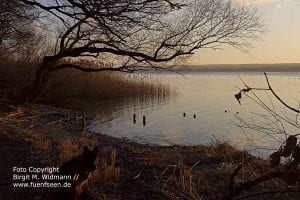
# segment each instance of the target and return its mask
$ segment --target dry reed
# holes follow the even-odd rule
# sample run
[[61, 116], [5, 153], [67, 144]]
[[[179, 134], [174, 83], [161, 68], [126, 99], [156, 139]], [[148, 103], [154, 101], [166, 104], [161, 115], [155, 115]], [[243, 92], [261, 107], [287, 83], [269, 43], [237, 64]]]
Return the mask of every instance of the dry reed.
[[[197, 186], [195, 183], [194, 177], [192, 171], [195, 166], [199, 164], [198, 160], [192, 167], [188, 167], [186, 166], [181, 163], [177, 165], [170, 165], [165, 169], [161, 175], [162, 176], [166, 176], [164, 175], [168, 174], [167, 178], [164, 184], [163, 191], [167, 189], [165, 188], [170, 188], [171, 185], [175, 185], [180, 193], [181, 196], [185, 196], [188, 199], [199, 199], [197, 200], [203, 199], [197, 190]], [[169, 191], [165, 191], [165, 193], [170, 193]]]
[[56, 75], [49, 84], [45, 92], [45, 98], [57, 102], [66, 101], [78, 98], [85, 99], [122, 99], [127, 98], [140, 99], [142, 100], [150, 98], [166, 98], [174, 92], [169, 85], [163, 83], [162, 80], [151, 75], [139, 74], [129, 74], [118, 72], [85, 73], [70, 70], [66, 70], [56, 74]]
[[[158, 98], [162, 99], [167, 98], [174, 93], [174, 90], [168, 85], [162, 82], [162, 80], [149, 74], [130, 74], [119, 72], [82, 73], [82, 72], [71, 70], [64, 70], [54, 74], [45, 89], [41, 97], [42, 101], [54, 104], [65, 103], [77, 99], [84, 99], [88, 100], [95, 99], [117, 99], [130, 98], [144, 100], [151, 98]], [[17, 100], [21, 95], [24, 88], [29, 86], [32, 84], [35, 74], [36, 69], [38, 65], [37, 60], [24, 60], [0, 59], [0, 91], [3, 90], [5, 95], [2, 97], [10, 100]]]
[[116, 165], [116, 161], [117, 153], [115, 149], [114, 148], [111, 152], [111, 153], [108, 158], [110, 159], [108, 161], [107, 159], [104, 166], [103, 177], [104, 179], [109, 182], [118, 181], [120, 179], [121, 175], [121, 168], [117, 166]]

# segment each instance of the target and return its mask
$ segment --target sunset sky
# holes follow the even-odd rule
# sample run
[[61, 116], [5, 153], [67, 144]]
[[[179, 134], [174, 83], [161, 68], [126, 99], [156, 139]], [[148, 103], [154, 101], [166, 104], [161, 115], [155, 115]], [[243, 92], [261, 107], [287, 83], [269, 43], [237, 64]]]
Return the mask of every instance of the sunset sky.
[[267, 26], [268, 31], [263, 36], [260, 41], [255, 41], [252, 43], [252, 47], [247, 54], [241, 52], [237, 50], [227, 47], [226, 50], [220, 50], [216, 51], [207, 49], [201, 50], [193, 57], [191, 64], [232, 64], [255, 63], [300, 63], [300, 0], [246, 0], [244, 1], [252, 6], [256, 6], [258, 10], [263, 16]]

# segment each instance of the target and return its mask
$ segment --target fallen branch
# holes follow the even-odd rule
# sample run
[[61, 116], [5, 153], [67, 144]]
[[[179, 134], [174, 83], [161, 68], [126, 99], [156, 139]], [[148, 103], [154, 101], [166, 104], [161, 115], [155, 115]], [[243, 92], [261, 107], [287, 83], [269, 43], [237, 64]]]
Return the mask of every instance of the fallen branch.
[[250, 181], [248, 181], [237, 186], [231, 190], [230, 190], [222, 197], [218, 200], [231, 200], [238, 195], [243, 191], [251, 188], [269, 180], [280, 178], [286, 175], [287, 173], [280, 171], [275, 171], [261, 176]]

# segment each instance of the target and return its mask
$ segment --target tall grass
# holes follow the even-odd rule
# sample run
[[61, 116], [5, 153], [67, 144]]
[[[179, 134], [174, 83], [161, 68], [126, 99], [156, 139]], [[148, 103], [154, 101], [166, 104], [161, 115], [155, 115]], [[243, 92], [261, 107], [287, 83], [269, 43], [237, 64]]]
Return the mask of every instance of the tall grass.
[[163, 83], [162, 80], [151, 75], [139, 74], [128, 74], [120, 72], [112, 72], [90, 73], [84, 73], [70, 70], [66, 70], [57, 74], [56, 75], [48, 86], [45, 93], [46, 99], [51, 99], [58, 102], [79, 98], [90, 99], [112, 99], [135, 98], [144, 99], [151, 98], [166, 97], [170, 95], [174, 92], [169, 85]]
[[[120, 72], [83, 73], [75, 70], [64, 70], [54, 74], [41, 96], [41, 101], [44, 102], [54, 104], [69, 104], [73, 101], [80, 99], [81, 100], [111, 100], [128, 98], [144, 101], [150, 98], [163, 99], [169, 97], [174, 91], [169, 85], [165, 84], [162, 80], [151, 75], [139, 74], [128, 74]], [[38, 65], [36, 62], [25, 60], [25, 61], [6, 59], [0, 59], [0, 89], [4, 91], [2, 97], [13, 100], [20, 96], [24, 88], [30, 85], [33, 81], [35, 72]]]
[[197, 190], [197, 185], [195, 182], [192, 171], [193, 167], [193, 165], [190, 169], [183, 165], [172, 165], [168, 166], [163, 173], [164, 174], [168, 169], [171, 172], [167, 178], [166, 182], [164, 183], [164, 187], [166, 187], [162, 189], [165, 193], [169, 193], [165, 189], [165, 188], [169, 188], [173, 186], [176, 186], [178, 190], [184, 197], [185, 195], [187, 199], [194, 199], [201, 200], [202, 198], [200, 194]]

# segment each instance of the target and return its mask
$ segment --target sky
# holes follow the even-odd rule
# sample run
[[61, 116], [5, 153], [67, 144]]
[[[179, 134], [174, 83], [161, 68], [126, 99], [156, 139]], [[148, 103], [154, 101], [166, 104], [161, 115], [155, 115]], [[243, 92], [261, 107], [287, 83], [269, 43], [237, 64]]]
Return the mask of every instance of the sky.
[[268, 30], [259, 41], [252, 41], [252, 48], [248, 49], [249, 53], [244, 53], [238, 50], [226, 47], [226, 50], [218, 50], [202, 49], [197, 52], [191, 60], [191, 64], [242, 64], [279, 63], [300, 63], [300, 0], [244, 0], [251, 6], [255, 6], [262, 15]]

